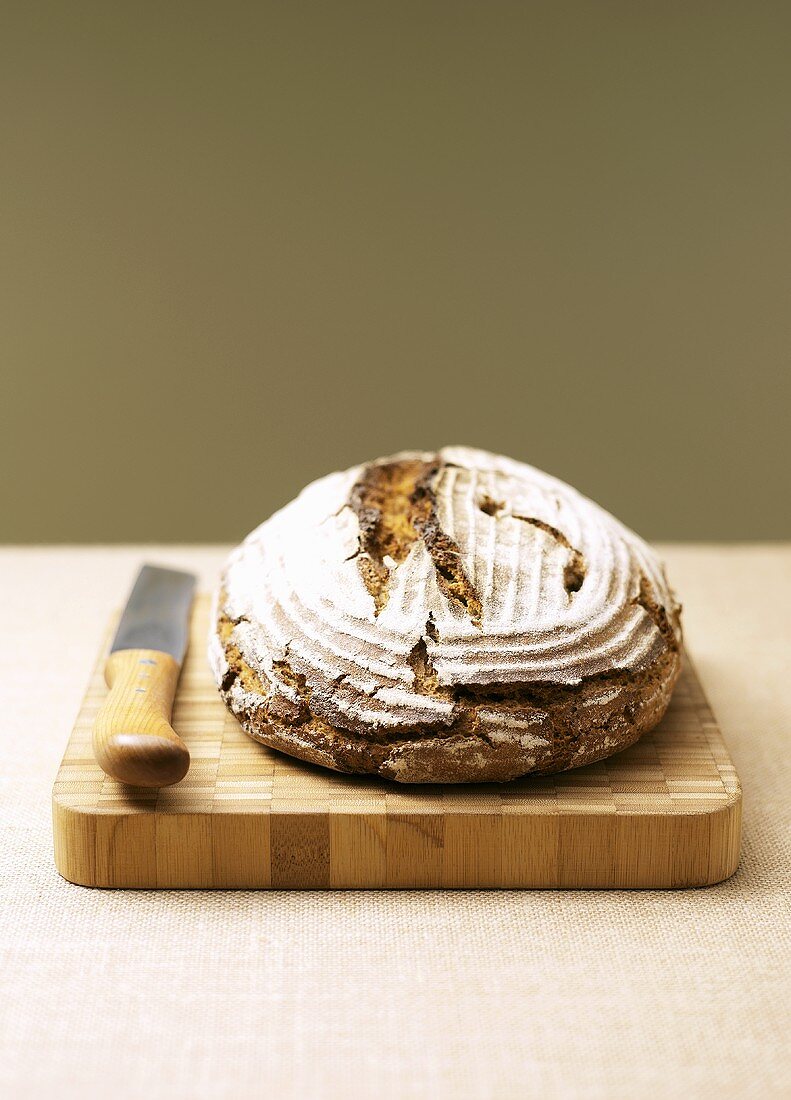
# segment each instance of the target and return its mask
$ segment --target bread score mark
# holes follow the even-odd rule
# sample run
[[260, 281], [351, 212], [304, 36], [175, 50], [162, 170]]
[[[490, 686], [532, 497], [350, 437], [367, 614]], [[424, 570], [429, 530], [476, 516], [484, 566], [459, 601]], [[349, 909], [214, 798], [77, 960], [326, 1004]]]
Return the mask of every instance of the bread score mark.
[[672, 626], [667, 610], [657, 599], [654, 587], [645, 575], [641, 573], [639, 594], [631, 601], [633, 605], [641, 607], [653, 622], [669, 649], [677, 652], [679, 648], [679, 635], [681, 631], [681, 627], [678, 609], [674, 610], [673, 615], [677, 629]]
[[428, 653], [426, 638], [429, 634], [429, 624], [427, 623], [426, 635], [422, 636], [413, 647], [407, 658], [407, 662], [413, 673], [414, 678], [413, 689], [416, 693], [444, 699], [450, 701], [455, 700], [455, 695], [452, 689], [441, 684]]
[[367, 465], [350, 494], [349, 505], [357, 516], [359, 528], [359, 547], [355, 555], [362, 580], [374, 601], [375, 615], [379, 615], [387, 603], [392, 572], [404, 561], [417, 540], [423, 542], [433, 562], [439, 589], [448, 602], [465, 612], [476, 627], [481, 628], [482, 606], [480, 598], [464, 569], [458, 545], [441, 527], [437, 513], [434, 485], [443, 468], [443, 463], [438, 458], [430, 462], [414, 459]]
[[563, 579], [564, 587], [570, 600], [582, 586], [587, 572], [587, 566], [582, 553], [573, 546], [568, 538], [559, 529], [540, 519], [506, 511], [505, 503], [496, 500], [485, 494], [478, 502], [479, 509], [493, 518], [511, 518], [531, 525], [547, 533], [564, 548], [568, 551], [568, 560], [564, 568]]

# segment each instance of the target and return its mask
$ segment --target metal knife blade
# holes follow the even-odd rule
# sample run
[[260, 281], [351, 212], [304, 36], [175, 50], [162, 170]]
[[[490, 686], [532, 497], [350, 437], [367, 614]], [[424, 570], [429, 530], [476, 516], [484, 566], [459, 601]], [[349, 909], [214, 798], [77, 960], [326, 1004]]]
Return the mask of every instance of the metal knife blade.
[[187, 645], [190, 607], [192, 603], [196, 580], [193, 574], [146, 564], [142, 567], [131, 592], [109, 652], [131, 649], [149, 649], [169, 653], [181, 665]]

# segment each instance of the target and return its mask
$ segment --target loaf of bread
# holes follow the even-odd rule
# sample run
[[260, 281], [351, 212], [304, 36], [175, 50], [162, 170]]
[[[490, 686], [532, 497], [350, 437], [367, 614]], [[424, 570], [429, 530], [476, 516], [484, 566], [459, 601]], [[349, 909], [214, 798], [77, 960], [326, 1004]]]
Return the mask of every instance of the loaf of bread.
[[256, 529], [230, 556], [217, 592], [209, 655], [223, 700], [252, 738], [304, 760], [348, 773], [373, 773], [405, 783], [505, 781], [524, 774], [555, 772], [599, 760], [633, 743], [662, 718], [679, 672], [681, 634], [678, 607], [658, 558], [639, 537], [568, 485], [520, 462], [466, 447], [447, 447], [436, 453], [407, 452], [323, 477]]

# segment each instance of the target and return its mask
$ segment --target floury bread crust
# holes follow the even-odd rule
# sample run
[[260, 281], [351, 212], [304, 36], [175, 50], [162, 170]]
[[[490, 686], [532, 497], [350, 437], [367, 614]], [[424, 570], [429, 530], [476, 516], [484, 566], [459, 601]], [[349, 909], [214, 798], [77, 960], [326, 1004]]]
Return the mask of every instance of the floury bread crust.
[[680, 669], [680, 612], [657, 557], [641, 539], [571, 487], [527, 465], [478, 450], [450, 446], [436, 453], [407, 452], [322, 478], [250, 534], [230, 556], [218, 591], [210, 647], [211, 664], [225, 702], [251, 737], [294, 756], [344, 772], [373, 773], [408, 783], [504, 781], [524, 774], [560, 771], [601, 759], [633, 743], [662, 718]]

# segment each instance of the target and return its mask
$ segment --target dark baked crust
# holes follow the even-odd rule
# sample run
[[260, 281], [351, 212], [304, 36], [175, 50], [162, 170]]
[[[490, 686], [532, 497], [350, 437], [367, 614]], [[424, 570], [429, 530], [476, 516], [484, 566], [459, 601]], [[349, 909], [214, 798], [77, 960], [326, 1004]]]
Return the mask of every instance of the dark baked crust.
[[[231, 639], [234, 624], [221, 614], [216, 628], [223, 641], [228, 671], [220, 689], [224, 700], [248, 734], [264, 744], [304, 760], [350, 774], [376, 774], [403, 782], [430, 783], [502, 782], [527, 773], [551, 774], [600, 760], [635, 743], [643, 733], [657, 725], [665, 712], [681, 668], [680, 655], [675, 645], [663, 645], [650, 663], [638, 671], [621, 670], [588, 678], [576, 687], [553, 684], [508, 685], [495, 689], [435, 689], [449, 694], [454, 703], [454, 720], [445, 729], [418, 725], [392, 732], [342, 728], [315, 713], [314, 692], [284, 661], [277, 668], [279, 679], [268, 680], [250, 668]], [[495, 728], [498, 713], [512, 722], [515, 717], [536, 731], [525, 746], [510, 737], [498, 740]], [[426, 691], [432, 690], [430, 669], [422, 669], [422, 683]], [[329, 684], [318, 693], [325, 703], [333, 685]], [[243, 697], [231, 690], [238, 680], [244, 689]]]

